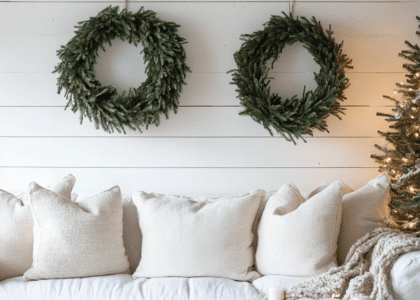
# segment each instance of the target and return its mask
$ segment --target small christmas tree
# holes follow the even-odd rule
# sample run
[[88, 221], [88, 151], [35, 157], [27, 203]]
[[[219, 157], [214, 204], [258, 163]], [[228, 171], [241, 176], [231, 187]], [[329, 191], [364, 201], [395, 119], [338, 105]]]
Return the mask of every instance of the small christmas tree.
[[[385, 120], [392, 123], [389, 127], [393, 130], [389, 132], [384, 132], [378, 131], [381, 136], [385, 137], [389, 144], [386, 148], [375, 144], [375, 147], [381, 150], [384, 154], [370, 156], [380, 164], [379, 171], [388, 173], [391, 179], [391, 214], [399, 229], [407, 232], [419, 234], [420, 228], [420, 89], [420, 49], [418, 45], [414, 45], [407, 41], [404, 43], [409, 46], [409, 50], [404, 50], [398, 55], [409, 61], [402, 66], [408, 71], [406, 83], [397, 83], [398, 89], [393, 93], [402, 95], [399, 100], [388, 96], [383, 96], [395, 103], [394, 115], [382, 113], [376, 115], [389, 117]], [[420, 37], [420, 30], [415, 33]], [[416, 18], [420, 22], [420, 16]]]

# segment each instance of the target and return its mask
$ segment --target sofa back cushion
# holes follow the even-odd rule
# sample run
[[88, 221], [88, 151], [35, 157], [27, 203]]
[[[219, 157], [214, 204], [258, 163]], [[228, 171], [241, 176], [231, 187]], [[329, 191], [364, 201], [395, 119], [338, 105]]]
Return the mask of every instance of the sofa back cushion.
[[[141, 253], [142, 235], [140, 230], [137, 209], [132, 200], [132, 195], [128, 194], [122, 194], [123, 222], [123, 239], [126, 252], [130, 265], [130, 270], [133, 275], [138, 266], [141, 258]], [[227, 201], [232, 195], [173, 195], [169, 195], [175, 200], [189, 200], [199, 202], [211, 202], [223, 198]], [[258, 239], [257, 231], [260, 218], [261, 218], [264, 208], [268, 198], [268, 193], [264, 199], [260, 204], [252, 228], [253, 237], [252, 248], [253, 254], [255, 255]], [[77, 195], [77, 201], [79, 201], [94, 194], [90, 193], [81, 193]], [[163, 194], [155, 194], [157, 197], [167, 197]]]
[[257, 271], [263, 275], [312, 276], [318, 275], [337, 265], [336, 259], [337, 241], [340, 226], [341, 216], [342, 184], [337, 181], [315, 196], [305, 201], [296, 186], [291, 183], [286, 183], [268, 200], [258, 228], [259, 236], [256, 257], [256, 263]]
[[193, 277], [201, 276], [222, 277], [238, 280], [251, 281], [261, 276], [252, 267], [254, 263], [252, 244], [254, 240], [252, 229], [257, 212], [266, 194], [263, 190], [256, 190], [248, 194], [202, 202], [157, 194], [150, 194], [143, 192], [134, 193], [133, 200], [138, 212], [140, 229], [143, 235], [141, 261], [132, 278], [149, 277], [163, 277], [170, 276]]
[[123, 241], [126, 252], [130, 265], [130, 273], [133, 274], [137, 268], [139, 264], [141, 257], [142, 234], [139, 227], [139, 223], [137, 209], [132, 200], [132, 195], [123, 195], [122, 198], [123, 220]]
[[388, 175], [384, 174], [372, 180], [366, 185], [354, 192], [344, 195], [342, 203], [343, 209], [341, 226], [338, 241], [338, 260], [339, 264], [343, 264], [350, 249], [353, 244], [368, 233], [373, 230], [384, 225], [390, 218], [390, 210], [388, 205], [390, 201], [390, 179]]
[[[382, 174], [355, 192], [351, 187], [343, 183], [342, 218], [338, 240], [337, 256], [339, 265], [343, 264], [352, 245], [359, 239], [371, 231], [388, 223], [392, 224], [390, 217], [390, 210], [388, 205], [390, 200], [390, 180], [388, 175]], [[318, 194], [327, 188], [330, 184], [322, 184], [308, 192], [307, 199], [308, 199]]]
[[[33, 259], [33, 221], [28, 193], [24, 193], [22, 199], [5, 191], [0, 190], [0, 281], [12, 277], [22, 276], [31, 266]], [[75, 183], [75, 179], [71, 174], [65, 177], [52, 183], [48, 188], [56, 193], [61, 195], [66, 198], [71, 198], [71, 192]]]
[[80, 201], [76, 203], [65, 197], [41, 187], [37, 183], [32, 183], [29, 188], [30, 199], [34, 221], [34, 251], [32, 268], [24, 273], [24, 280], [85, 277], [123, 273], [128, 271], [129, 265], [123, 244], [122, 233], [122, 216], [121, 193], [117, 186], [99, 194]]

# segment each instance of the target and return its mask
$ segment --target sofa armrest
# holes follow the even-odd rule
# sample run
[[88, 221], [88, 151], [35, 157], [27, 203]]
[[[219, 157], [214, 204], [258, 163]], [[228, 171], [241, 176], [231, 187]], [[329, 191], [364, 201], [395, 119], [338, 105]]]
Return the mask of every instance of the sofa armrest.
[[394, 264], [391, 270], [390, 274], [393, 291], [395, 300], [406, 300], [419, 299], [420, 291], [420, 251], [414, 251], [401, 255], [398, 259]]

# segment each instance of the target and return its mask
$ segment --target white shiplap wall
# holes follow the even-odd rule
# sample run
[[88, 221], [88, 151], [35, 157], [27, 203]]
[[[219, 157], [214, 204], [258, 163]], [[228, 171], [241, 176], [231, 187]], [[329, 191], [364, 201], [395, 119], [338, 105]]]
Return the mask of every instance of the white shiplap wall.
[[[330, 133], [319, 133], [296, 146], [278, 136], [273, 137], [250, 118], [237, 115], [241, 108], [228, 71], [236, 67], [232, 55], [241, 46], [240, 35], [261, 29], [271, 15], [290, 11], [290, 1], [130, 1], [129, 9], [136, 12], [141, 6], [156, 11], [159, 18], [180, 24], [179, 34], [189, 40], [186, 45], [187, 63], [192, 69], [181, 97], [178, 114], [173, 114], [158, 127], [153, 127], [143, 133], [131, 131], [126, 134], [110, 134], [97, 130], [87, 121], [79, 125], [79, 116], [64, 110], [65, 98], [56, 93], [56, 75], [51, 73], [57, 63], [56, 50], [73, 36], [74, 24], [96, 14], [108, 5], [123, 5], [114, 1], [0, 1], [0, 189], [21, 190], [32, 180], [44, 184], [70, 173], [77, 177], [76, 190], [98, 192], [117, 184], [126, 192], [137, 190], [167, 193], [243, 193], [255, 188], [275, 189], [288, 180], [305, 189], [324, 181], [340, 179], [357, 188], [377, 175], [377, 167], [370, 157], [376, 143], [383, 143], [375, 132], [388, 129], [384, 119], [376, 116], [376, 111], [391, 112], [391, 105], [381, 95], [393, 93], [396, 81], [404, 81], [403, 61], [397, 54], [405, 48], [404, 40], [420, 43], [415, 33], [419, 24], [415, 18], [420, 12], [420, 3], [416, 1], [296, 1], [294, 14], [310, 18], [314, 15], [326, 27], [331, 24], [337, 41], [344, 40], [345, 51], [353, 60], [354, 69], [348, 73], [352, 86], [345, 92], [348, 99], [344, 104], [348, 111], [341, 121], [331, 116], [328, 121]], [[298, 44], [285, 49], [273, 71], [272, 89], [286, 96], [300, 94], [304, 85], [315, 88], [312, 72], [319, 70], [311, 56]], [[102, 82], [112, 84], [122, 89], [133, 86], [145, 78], [142, 60], [134, 46], [118, 42], [101, 56], [96, 69]]]

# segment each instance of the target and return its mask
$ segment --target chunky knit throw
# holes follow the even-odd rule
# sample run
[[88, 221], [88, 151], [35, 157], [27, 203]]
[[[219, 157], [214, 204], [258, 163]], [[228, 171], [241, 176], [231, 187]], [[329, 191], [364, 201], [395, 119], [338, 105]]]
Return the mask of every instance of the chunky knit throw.
[[327, 272], [309, 279], [296, 285], [288, 290], [286, 294], [286, 300], [306, 298], [318, 299], [327, 297], [330, 298], [333, 293], [340, 293], [343, 300], [350, 300], [354, 296], [360, 294], [368, 295], [374, 300], [393, 300], [390, 277], [390, 271], [394, 263], [402, 254], [413, 251], [420, 250], [420, 239], [408, 234], [404, 234], [392, 229], [382, 227], [374, 230], [356, 242], [350, 250], [343, 265], [339, 267], [333, 268]]

